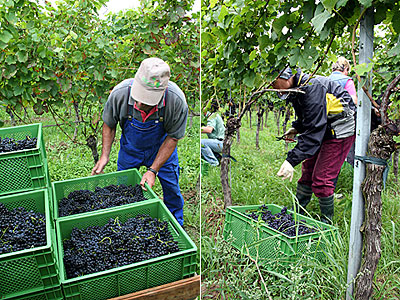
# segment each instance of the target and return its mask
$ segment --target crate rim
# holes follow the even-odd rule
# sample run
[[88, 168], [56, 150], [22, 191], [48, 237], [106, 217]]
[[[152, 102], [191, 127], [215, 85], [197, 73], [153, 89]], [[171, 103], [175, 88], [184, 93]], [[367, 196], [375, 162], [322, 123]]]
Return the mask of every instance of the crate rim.
[[[64, 272], [60, 270], [60, 281], [62, 285], [73, 283], [103, 276], [104, 275], [108, 275], [129, 269], [147, 265], [150, 263], [162, 262], [178, 256], [195, 255], [197, 255], [197, 247], [172, 214], [165, 205], [161, 199], [150, 199], [150, 200], [134, 203], [129, 207], [146, 206], [153, 204], [155, 204], [163, 206], [170, 217], [170, 220], [179, 232], [179, 234], [183, 234], [186, 240], [187, 240], [191, 247], [188, 249], [169, 254], [143, 261], [134, 263], [119, 267], [114, 268], [100, 272], [85, 275], [69, 279], [66, 279]], [[78, 214], [76, 215], [68, 216], [56, 220], [56, 233], [60, 232], [60, 223], [68, 221], [72, 219], [79, 219], [84, 218], [88, 215]], [[124, 211], [128, 208], [127, 206], [119, 206], [112, 210], [100, 210], [92, 212], [91, 216], [113, 212]], [[64, 255], [62, 246], [57, 249], [59, 259], [59, 263], [65, 271], [64, 263], [62, 259]]]
[[48, 193], [47, 188], [26, 192], [13, 194], [4, 196], [1, 197], [0, 202], [4, 199], [11, 198], [19, 197], [27, 195], [34, 194], [44, 193], [45, 210], [46, 226], [46, 245], [38, 247], [25, 249], [23, 250], [2, 254], [0, 256], [0, 261], [12, 259], [22, 256], [34, 254], [34, 252], [43, 251], [51, 251], [52, 244], [51, 237], [51, 226], [50, 224], [51, 220], [49, 204], [49, 197]]
[[2, 159], [2, 156], [6, 155], [15, 154], [27, 153], [27, 152], [35, 150], [40, 150], [40, 144], [42, 141], [41, 134], [39, 133], [42, 133], [42, 123], [35, 123], [33, 124], [24, 125], [18, 126], [12, 126], [1, 128], [0, 127], [0, 131], [5, 130], [7, 130], [11, 128], [16, 128], [33, 127], [38, 126], [38, 133], [36, 146], [35, 148], [19, 150], [8, 152], [1, 152], [0, 155], [0, 159]]
[[[306, 239], [307, 238], [312, 237], [316, 234], [315, 233], [303, 234], [302, 235], [290, 236], [273, 228], [269, 226], [268, 225], [267, 223], [263, 222], [261, 226], [273, 231], [277, 233], [278, 234], [282, 235], [286, 238], [292, 240], [294, 240], [302, 238]], [[257, 224], [257, 222], [243, 213], [234, 209], [238, 208], [245, 209], [259, 208], [262, 204], [259, 205], [235, 206], [231, 206], [227, 209], [232, 211], [249, 220], [253, 223], [251, 224]], [[321, 222], [305, 216], [300, 217], [310, 221], [316, 222], [320, 225], [326, 226], [329, 228], [325, 230], [319, 230], [319, 233], [321, 233], [325, 234], [329, 232], [334, 232], [338, 230], [335, 226], [327, 224]], [[277, 208], [283, 208], [280, 206], [275, 204], [269, 203], [271, 204], [265, 203], [266, 206], [271, 205]], [[287, 210], [292, 213], [296, 214], [295, 212], [289, 209]]]

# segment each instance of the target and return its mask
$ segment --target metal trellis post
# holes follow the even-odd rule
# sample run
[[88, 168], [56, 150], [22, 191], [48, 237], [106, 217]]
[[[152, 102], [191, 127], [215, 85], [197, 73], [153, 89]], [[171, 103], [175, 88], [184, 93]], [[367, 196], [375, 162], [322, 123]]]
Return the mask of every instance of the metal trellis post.
[[[360, 229], [364, 220], [364, 202], [361, 185], [365, 177], [365, 164], [359, 160], [355, 160], [354, 170], [353, 191], [350, 234], [349, 251], [348, 265], [347, 282], [349, 284], [346, 295], [346, 300], [353, 300], [354, 280], [360, 268], [361, 263], [363, 242]], [[365, 156], [370, 135], [371, 113], [371, 103], [367, 95], [363, 92], [361, 84], [358, 84], [358, 98], [357, 111], [356, 134], [355, 156]], [[368, 64], [373, 56], [373, 41], [374, 17], [373, 8], [369, 8], [360, 23], [360, 37], [359, 64], [366, 63]], [[367, 87], [370, 93], [372, 89], [372, 78], [370, 78]], [[365, 81], [364, 77], [361, 81]]]

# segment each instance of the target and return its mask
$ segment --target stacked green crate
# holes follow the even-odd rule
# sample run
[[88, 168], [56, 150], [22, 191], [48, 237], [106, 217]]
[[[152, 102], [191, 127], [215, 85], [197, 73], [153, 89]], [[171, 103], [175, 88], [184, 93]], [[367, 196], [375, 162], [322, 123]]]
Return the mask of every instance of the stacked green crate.
[[49, 187], [50, 180], [48, 176], [48, 168], [42, 129], [42, 124], [37, 124], [19, 126], [0, 129], [0, 139], [11, 138], [18, 140], [23, 140], [28, 136], [32, 138], [37, 138], [37, 143], [36, 147], [31, 149], [0, 153], [0, 196], [10, 194]]
[[[53, 182], [52, 185], [54, 208], [54, 217], [56, 220], [63, 217], [59, 217], [59, 205], [61, 200], [72, 192], [80, 190], [85, 190], [94, 191], [96, 187], [103, 188], [110, 185], [121, 185], [121, 184], [134, 186], [140, 183], [142, 177], [137, 169], [130, 169], [121, 171], [80, 178], [62, 181]], [[158, 198], [154, 191], [145, 183], [146, 191], [143, 190], [144, 197], [148, 199], [158, 199]]]
[[[41, 189], [28, 192], [18, 193], [1, 197], [0, 202], [3, 203], [8, 210], [21, 207], [28, 211], [31, 210], [38, 212], [44, 215], [46, 220], [46, 243], [44, 246], [32, 248], [0, 255], [0, 299], [20, 299], [29, 295], [36, 295], [55, 289], [60, 288], [60, 278], [57, 264], [55, 231], [51, 228], [52, 220], [50, 213], [50, 203], [48, 193], [48, 189]], [[51, 297], [52, 292], [49, 291], [50, 299], [58, 299]]]
[[[306, 225], [314, 228], [316, 232], [307, 234], [294, 236], [289, 236], [268, 226], [264, 221], [256, 221], [245, 214], [256, 210], [261, 206], [257, 205], [251, 205], [249, 206], [233, 206], [227, 208], [223, 235], [225, 240], [229, 241], [235, 248], [241, 251], [245, 254], [258, 259], [259, 263], [273, 265], [287, 265], [297, 261], [297, 259], [326, 259], [326, 250], [333, 242], [337, 234], [337, 228], [307, 217], [302, 215], [296, 214], [288, 209], [288, 213], [294, 214], [295, 220], [304, 220]], [[266, 204], [271, 213], [275, 214], [281, 211], [282, 207], [272, 204]]]
[[[197, 248], [161, 200], [153, 199], [119, 207], [71, 216], [58, 218], [56, 222], [56, 227], [58, 240], [59, 262], [61, 281], [65, 299], [96, 300], [107, 299], [172, 282], [195, 275], [196, 267], [196, 258]], [[92, 226], [104, 226], [111, 218], [118, 219], [121, 223], [140, 214], [144, 214], [168, 223], [168, 228], [172, 235], [174, 240], [178, 242], [179, 252], [177, 252], [151, 259], [104, 271], [74, 278], [67, 279], [63, 258], [64, 254], [63, 241], [70, 238], [72, 228], [76, 227], [82, 229]]]

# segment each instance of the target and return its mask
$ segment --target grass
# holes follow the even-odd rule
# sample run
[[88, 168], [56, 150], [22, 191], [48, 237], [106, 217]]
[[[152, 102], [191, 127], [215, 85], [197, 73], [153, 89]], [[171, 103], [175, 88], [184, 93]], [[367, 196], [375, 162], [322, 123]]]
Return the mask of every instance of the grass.
[[[223, 195], [220, 183], [220, 168], [210, 167], [207, 175], [202, 177], [201, 207], [202, 211], [201, 235], [202, 259], [201, 266], [203, 290], [203, 299], [322, 299], [330, 300], [345, 299], [347, 284], [347, 272], [352, 195], [352, 184], [353, 168], [346, 163], [342, 168], [337, 185], [336, 193], [344, 194], [342, 199], [335, 199], [335, 209], [334, 224], [339, 230], [339, 236], [327, 250], [328, 262], [299, 260], [291, 266], [277, 270], [261, 266], [257, 269], [255, 262], [234, 248], [222, 238], [225, 216], [223, 205]], [[231, 152], [238, 162], [231, 162], [231, 181], [233, 205], [255, 205], [269, 203], [291, 207], [296, 189], [296, 183], [301, 174], [301, 165], [296, 166], [293, 182], [285, 181], [275, 175], [286, 157], [285, 142], [274, 140], [277, 130], [272, 116], [268, 122], [269, 127], [260, 132], [260, 151], [255, 148], [256, 125], [250, 129], [246, 120], [242, 122], [243, 126], [240, 130], [240, 144], [234, 141]], [[382, 196], [383, 205], [382, 216], [382, 256], [375, 277], [373, 299], [400, 299], [400, 235], [399, 231], [400, 223], [399, 183], [395, 183], [395, 177], [391, 173]], [[319, 219], [319, 207], [317, 198], [313, 199], [307, 208], [313, 218]]]

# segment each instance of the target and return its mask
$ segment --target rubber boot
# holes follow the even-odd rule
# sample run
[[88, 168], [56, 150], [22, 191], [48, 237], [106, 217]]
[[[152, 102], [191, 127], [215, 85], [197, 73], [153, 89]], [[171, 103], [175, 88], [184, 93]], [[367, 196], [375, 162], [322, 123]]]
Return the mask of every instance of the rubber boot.
[[320, 207], [321, 213], [321, 221], [327, 224], [331, 225], [332, 223], [334, 212], [334, 195], [330, 195], [332, 196], [324, 197], [320, 197], [319, 200]]
[[297, 187], [296, 197], [298, 201], [298, 205], [297, 203], [295, 204], [296, 212], [301, 213], [299, 214], [305, 215], [305, 209], [308, 204], [311, 200], [312, 196], [312, 190], [310, 186], [304, 185], [299, 183], [298, 182]]

